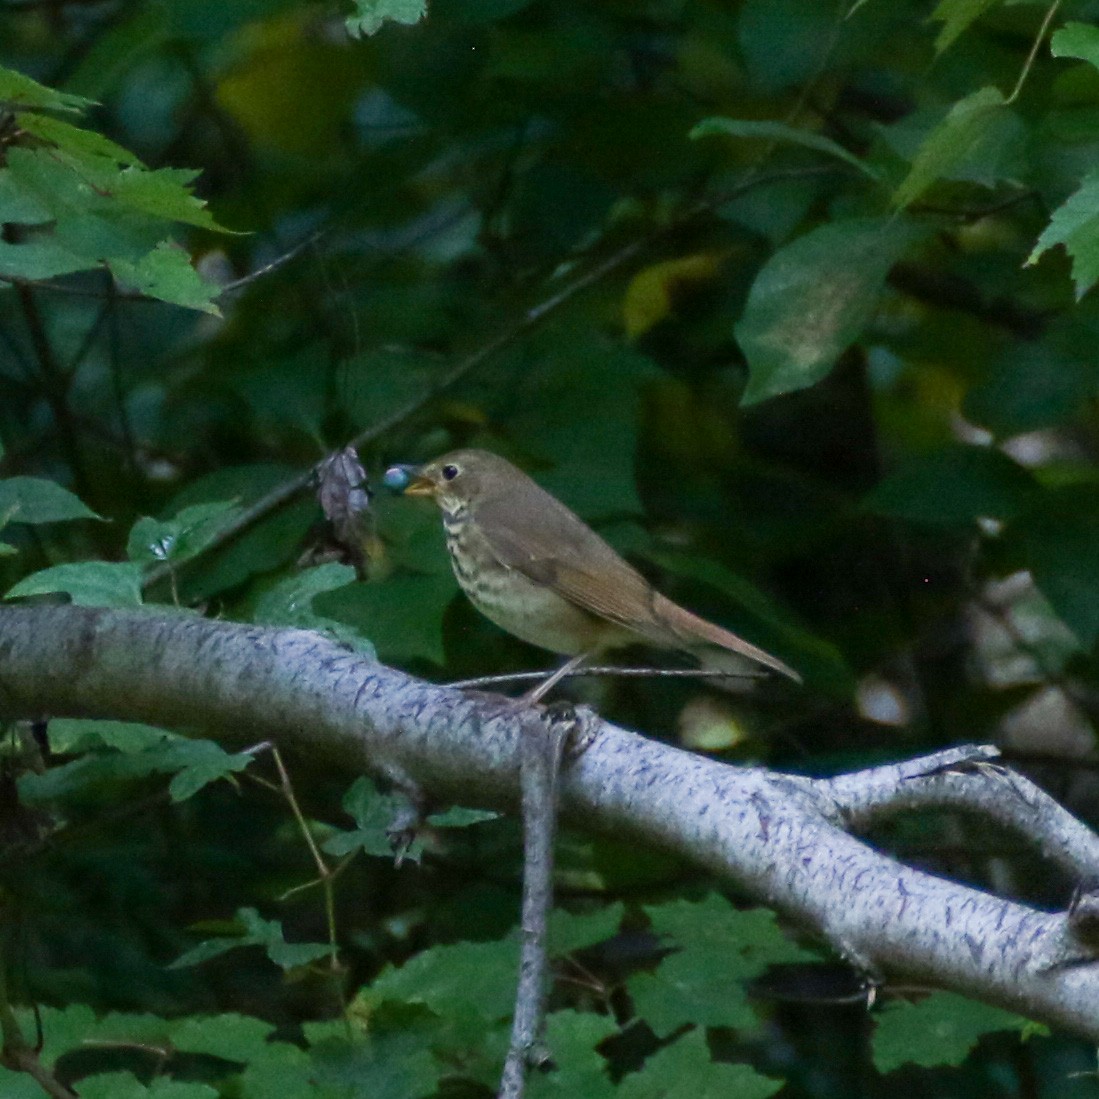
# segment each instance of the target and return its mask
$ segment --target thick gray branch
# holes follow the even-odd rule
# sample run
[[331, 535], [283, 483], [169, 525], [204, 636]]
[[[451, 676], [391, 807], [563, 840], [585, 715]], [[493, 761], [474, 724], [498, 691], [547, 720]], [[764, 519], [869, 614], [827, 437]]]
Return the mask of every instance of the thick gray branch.
[[[724, 765], [600, 722], [592, 744], [561, 775], [563, 815], [573, 825], [668, 850], [705, 867], [828, 937], [838, 948], [893, 976], [960, 991], [1099, 1040], [1099, 966], [1064, 964], [1082, 953], [1063, 913], [1041, 912], [904, 866], [849, 835], [839, 823], [829, 784]], [[520, 722], [501, 699], [435, 687], [352, 654], [314, 633], [243, 626], [191, 616], [54, 607], [0, 607], [0, 708], [9, 719], [42, 716], [107, 717], [208, 730], [238, 744], [273, 738], [281, 748], [351, 772], [373, 770], [419, 786], [433, 798], [514, 810], [518, 800]]]

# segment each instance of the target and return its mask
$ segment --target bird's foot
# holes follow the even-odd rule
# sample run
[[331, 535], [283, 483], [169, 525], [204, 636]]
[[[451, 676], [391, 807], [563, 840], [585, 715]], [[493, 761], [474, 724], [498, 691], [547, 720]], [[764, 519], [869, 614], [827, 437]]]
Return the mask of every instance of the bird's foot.
[[428, 799], [422, 787], [409, 775], [401, 769], [390, 766], [383, 768], [384, 776], [390, 783], [396, 804], [385, 830], [386, 837], [394, 854], [395, 867], [399, 868], [407, 857], [419, 835], [429, 811]]
[[541, 717], [543, 722], [551, 732], [563, 739], [563, 758], [568, 761], [578, 758], [595, 742], [600, 724], [599, 716], [589, 707], [576, 705], [567, 701], [560, 701], [544, 707]]

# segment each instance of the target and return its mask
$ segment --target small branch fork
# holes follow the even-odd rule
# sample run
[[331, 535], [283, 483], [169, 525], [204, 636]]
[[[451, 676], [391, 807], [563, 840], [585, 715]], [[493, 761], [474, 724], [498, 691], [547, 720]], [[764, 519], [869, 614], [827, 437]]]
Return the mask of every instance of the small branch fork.
[[832, 802], [838, 819], [845, 827], [861, 832], [880, 820], [917, 809], [954, 809], [988, 818], [1029, 840], [1076, 881], [1096, 881], [1099, 868], [1099, 838], [1032, 781], [998, 764], [999, 750], [991, 745], [954, 748], [925, 757], [814, 782], [817, 793]]

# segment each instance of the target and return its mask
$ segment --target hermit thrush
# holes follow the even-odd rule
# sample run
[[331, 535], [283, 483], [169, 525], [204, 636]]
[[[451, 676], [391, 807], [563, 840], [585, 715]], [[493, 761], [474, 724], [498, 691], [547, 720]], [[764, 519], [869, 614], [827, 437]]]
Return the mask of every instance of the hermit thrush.
[[432, 496], [442, 511], [447, 544], [457, 581], [476, 608], [501, 628], [536, 646], [576, 658], [569, 667], [609, 649], [639, 642], [703, 657], [707, 649], [727, 650], [801, 681], [797, 673], [781, 661], [730, 632], [695, 615], [662, 596], [606, 542], [569, 509], [505, 459], [480, 449], [457, 450], [420, 467], [393, 467], [386, 473], [385, 483], [410, 495]]

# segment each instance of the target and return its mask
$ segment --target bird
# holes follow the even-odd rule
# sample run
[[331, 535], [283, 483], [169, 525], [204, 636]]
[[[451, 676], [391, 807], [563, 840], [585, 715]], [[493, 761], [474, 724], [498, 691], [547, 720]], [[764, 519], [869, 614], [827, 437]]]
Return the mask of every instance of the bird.
[[613, 649], [636, 643], [685, 652], [704, 662], [706, 651], [725, 650], [800, 682], [802, 677], [789, 665], [729, 631], [698, 616], [666, 598], [577, 515], [516, 466], [499, 455], [480, 449], [459, 449], [420, 466], [394, 465], [385, 472], [384, 484], [405, 495], [431, 497], [441, 510], [449, 558], [461, 589], [477, 609], [500, 628], [530, 644], [571, 659], [537, 689], [540, 694], [585, 662]]

